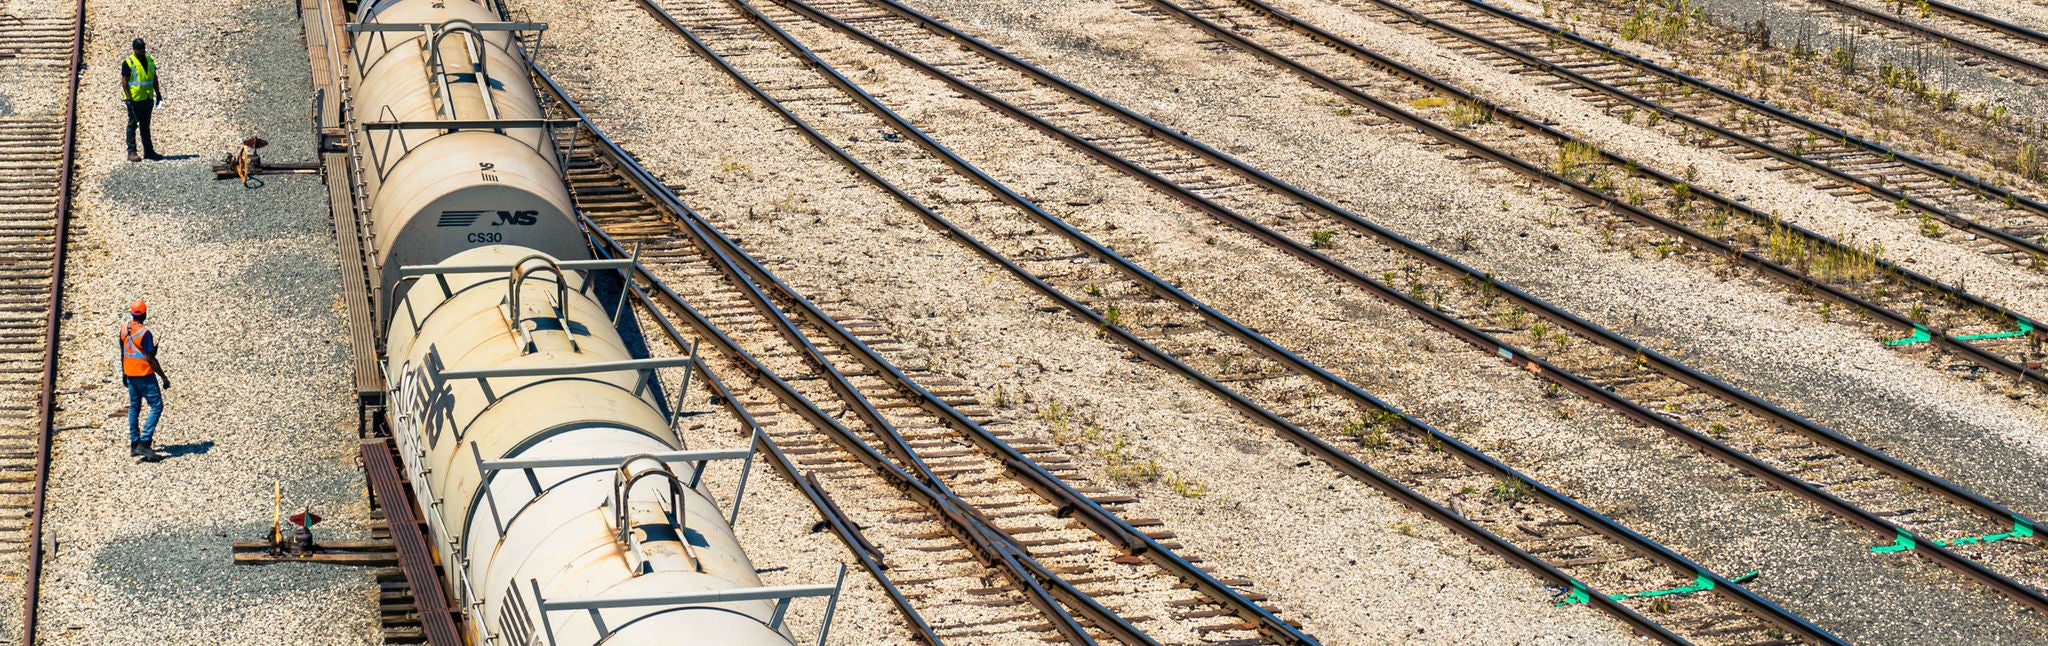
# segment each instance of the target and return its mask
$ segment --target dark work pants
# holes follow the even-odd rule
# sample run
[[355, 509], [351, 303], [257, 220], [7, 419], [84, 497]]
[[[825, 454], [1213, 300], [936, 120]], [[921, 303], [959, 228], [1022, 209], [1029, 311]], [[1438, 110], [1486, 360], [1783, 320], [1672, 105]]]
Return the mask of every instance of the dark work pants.
[[151, 116], [155, 103], [154, 99], [146, 101], [125, 101], [128, 115], [126, 134], [127, 152], [134, 156], [138, 150], [136, 142], [138, 129], [140, 130], [142, 155], [156, 155], [150, 131]]

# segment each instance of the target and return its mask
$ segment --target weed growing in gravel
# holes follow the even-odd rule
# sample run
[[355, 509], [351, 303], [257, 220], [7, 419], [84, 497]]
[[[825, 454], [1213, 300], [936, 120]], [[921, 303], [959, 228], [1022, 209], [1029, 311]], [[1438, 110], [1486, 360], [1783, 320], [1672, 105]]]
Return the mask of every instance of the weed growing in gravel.
[[1559, 149], [1557, 165], [1553, 170], [1559, 174], [1569, 178], [1573, 177], [1575, 171], [1586, 165], [1595, 164], [1601, 161], [1601, 156], [1597, 148], [1589, 144], [1577, 141], [1569, 141], [1562, 144]]
[[1180, 476], [1176, 474], [1168, 474], [1165, 478], [1170, 489], [1182, 497], [1192, 499], [1203, 497], [1207, 492], [1206, 485], [1197, 480]]
[[1649, 607], [1650, 611], [1657, 614], [1668, 614], [1671, 610], [1670, 600], [1666, 598], [1660, 597], [1652, 600]]
[[1403, 520], [1389, 525], [1389, 528], [1402, 535], [1412, 537], [1417, 535], [1414, 524], [1410, 521]]
[[1111, 303], [1102, 313], [1103, 318], [1107, 326], [1120, 328], [1124, 326], [1124, 312], [1116, 305]]
[[1711, 233], [1719, 234], [1725, 227], [1729, 220], [1731, 214], [1726, 206], [1714, 210], [1707, 215], [1704, 223], [1707, 230]]
[[1832, 303], [1828, 301], [1821, 301], [1819, 308], [1820, 319], [1824, 322], [1831, 322], [1832, 316]]
[[1417, 110], [1424, 110], [1434, 108], [1442, 107], [1448, 104], [1449, 100], [1443, 97], [1427, 97], [1410, 101], [1410, 106]]
[[1851, 248], [1833, 247], [1824, 252], [1816, 264], [1815, 272], [1822, 280], [1859, 282], [1867, 280], [1876, 275], [1878, 257], [1882, 252], [1882, 245], [1877, 245], [1870, 251], [1862, 251]]
[[1838, 69], [1848, 73], [1854, 73], [1857, 67], [1859, 52], [1859, 46], [1853, 42], [1845, 45], [1838, 45], [1832, 48], [1829, 58], [1829, 63]]
[[1481, 125], [1490, 122], [1493, 117], [1493, 111], [1491, 107], [1475, 100], [1460, 100], [1455, 102], [1450, 106], [1449, 117], [1452, 123], [1457, 126], [1462, 127]]
[[1055, 441], [1062, 444], [1068, 443], [1071, 424], [1071, 410], [1055, 400], [1039, 408], [1039, 414], [1042, 420], [1046, 422]]
[[1691, 203], [1693, 197], [1693, 193], [1689, 183], [1674, 183], [1671, 188], [1673, 202], [1677, 205], [1680, 210], [1688, 209]]
[[1549, 330], [1549, 326], [1546, 320], [1538, 318], [1532, 325], [1530, 329], [1531, 336], [1539, 341], [1547, 336]]
[[2040, 181], [2048, 178], [2048, 174], [2044, 174], [2044, 167], [2038, 150], [2033, 144], [2029, 143], [2021, 146], [2020, 150], [2015, 154], [2014, 171], [2031, 180]]
[[1525, 481], [1518, 479], [1503, 479], [1496, 482], [1489, 496], [1497, 502], [1513, 502], [1522, 500], [1534, 492], [1534, 487]]
[[1349, 116], [1353, 114], [1353, 108], [1350, 106], [1344, 106], [1336, 111], [1337, 116]]
[[1908, 313], [1908, 317], [1915, 321], [1923, 324], [1927, 324], [1927, 313], [1923, 304], [1917, 302], [1913, 304]]
[[998, 384], [995, 391], [993, 404], [998, 408], [1009, 408], [1013, 402], [1007, 399], [1005, 390], [1003, 386]]
[[1326, 229], [1318, 229], [1310, 232], [1312, 247], [1322, 249], [1330, 249], [1335, 247], [1334, 230]]
[[1110, 438], [1109, 446], [1097, 452], [1097, 456], [1106, 462], [1105, 473], [1114, 482], [1127, 486], [1132, 486], [1158, 480], [1163, 472], [1155, 459], [1140, 459], [1130, 456], [1128, 439], [1121, 435], [1115, 435]]
[[1782, 265], [1793, 266], [1803, 265], [1809, 251], [1803, 239], [1795, 232], [1778, 224], [1774, 224], [1768, 238], [1769, 254], [1773, 261]]
[[1932, 215], [1927, 213], [1921, 213], [1919, 216], [1919, 233], [1925, 237], [1934, 238], [1939, 238], [1942, 233], [1942, 228]]
[[1520, 329], [1527, 320], [1528, 316], [1526, 310], [1511, 304], [1502, 307], [1494, 312], [1495, 321], [1511, 329]]

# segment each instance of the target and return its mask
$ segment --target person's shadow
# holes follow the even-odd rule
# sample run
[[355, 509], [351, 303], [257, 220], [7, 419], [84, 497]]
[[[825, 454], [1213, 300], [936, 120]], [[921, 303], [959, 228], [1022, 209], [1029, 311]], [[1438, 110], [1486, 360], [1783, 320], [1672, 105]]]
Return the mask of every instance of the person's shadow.
[[202, 455], [208, 453], [216, 445], [214, 441], [208, 440], [199, 442], [174, 445], [167, 445], [156, 449], [159, 456], [166, 459], [191, 455]]

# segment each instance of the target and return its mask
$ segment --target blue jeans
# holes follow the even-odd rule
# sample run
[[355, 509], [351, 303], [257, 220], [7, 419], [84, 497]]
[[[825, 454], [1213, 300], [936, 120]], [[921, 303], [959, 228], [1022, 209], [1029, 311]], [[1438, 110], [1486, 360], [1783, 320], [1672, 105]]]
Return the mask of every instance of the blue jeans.
[[[131, 442], [149, 442], [152, 438], [164, 405], [157, 376], [153, 374], [145, 377], [124, 377], [130, 397], [128, 418]], [[151, 409], [146, 420], [138, 426], [141, 404], [146, 400]]]

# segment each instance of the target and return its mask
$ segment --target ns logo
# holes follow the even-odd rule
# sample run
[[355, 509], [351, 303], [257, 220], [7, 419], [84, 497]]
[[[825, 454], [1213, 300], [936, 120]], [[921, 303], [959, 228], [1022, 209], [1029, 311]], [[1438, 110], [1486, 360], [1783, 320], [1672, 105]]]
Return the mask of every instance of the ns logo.
[[490, 226], [529, 226], [537, 223], [538, 211], [532, 210], [511, 211], [507, 210], [467, 210], [463, 211], [444, 211], [440, 213], [437, 223], [438, 227], [469, 227], [485, 216], [493, 216]]

